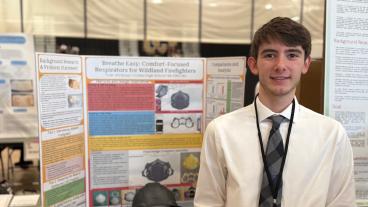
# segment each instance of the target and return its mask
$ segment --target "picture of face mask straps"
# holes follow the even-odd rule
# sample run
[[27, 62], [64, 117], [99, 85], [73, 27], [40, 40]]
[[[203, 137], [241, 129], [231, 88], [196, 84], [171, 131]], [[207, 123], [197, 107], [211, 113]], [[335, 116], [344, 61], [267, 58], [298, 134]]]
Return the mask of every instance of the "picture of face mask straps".
[[170, 126], [175, 129], [180, 127], [181, 126], [185, 126], [187, 128], [192, 128], [194, 126], [194, 122], [191, 117], [183, 117], [177, 118], [179, 117], [174, 117], [172, 121], [171, 122]]

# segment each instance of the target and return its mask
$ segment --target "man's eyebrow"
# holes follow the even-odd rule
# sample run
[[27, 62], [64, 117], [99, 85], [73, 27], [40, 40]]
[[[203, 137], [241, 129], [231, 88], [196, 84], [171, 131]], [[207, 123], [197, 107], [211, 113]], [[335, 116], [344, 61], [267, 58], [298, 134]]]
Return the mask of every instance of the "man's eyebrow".
[[261, 54], [273, 52], [274, 53], [278, 52], [274, 49], [265, 49], [261, 51]]
[[296, 49], [292, 48], [293, 49], [288, 49], [287, 52], [292, 52], [302, 54], [302, 51], [300, 49]]
[[[297, 48], [289, 48], [291, 49], [287, 49], [286, 52], [289, 53], [295, 53], [302, 54], [302, 50]], [[269, 48], [267, 49], [265, 49], [260, 52], [260, 54], [271, 53], [277, 53], [277, 50]]]

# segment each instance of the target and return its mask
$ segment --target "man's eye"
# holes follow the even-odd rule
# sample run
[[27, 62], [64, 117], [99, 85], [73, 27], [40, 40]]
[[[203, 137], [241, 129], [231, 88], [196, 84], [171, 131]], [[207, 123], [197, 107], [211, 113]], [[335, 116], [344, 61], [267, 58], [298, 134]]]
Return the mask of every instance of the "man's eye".
[[268, 53], [270, 54], [266, 54], [265, 53], [264, 58], [274, 58], [276, 56], [274, 54]]
[[295, 53], [291, 53], [287, 56], [290, 58], [295, 58], [299, 57], [299, 54]]

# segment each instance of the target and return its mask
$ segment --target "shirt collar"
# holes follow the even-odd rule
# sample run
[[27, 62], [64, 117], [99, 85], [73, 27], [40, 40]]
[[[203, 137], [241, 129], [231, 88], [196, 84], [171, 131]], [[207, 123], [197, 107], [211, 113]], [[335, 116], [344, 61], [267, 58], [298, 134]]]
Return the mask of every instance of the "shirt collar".
[[[258, 96], [254, 104], [257, 104], [258, 114], [260, 122], [264, 121], [264, 120], [273, 115], [281, 115], [290, 120], [292, 108], [292, 103], [290, 103], [288, 107], [283, 111], [280, 113], [276, 113], [274, 112], [263, 104], [260, 100]], [[300, 106], [296, 97], [294, 97], [295, 103], [295, 109], [294, 118], [293, 122], [295, 123], [297, 119]]]

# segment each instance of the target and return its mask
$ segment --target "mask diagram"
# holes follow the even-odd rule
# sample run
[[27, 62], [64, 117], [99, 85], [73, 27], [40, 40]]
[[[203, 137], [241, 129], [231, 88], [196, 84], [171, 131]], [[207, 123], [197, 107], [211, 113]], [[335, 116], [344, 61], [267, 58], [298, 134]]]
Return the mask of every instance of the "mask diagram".
[[142, 172], [142, 176], [143, 176], [150, 180], [155, 182], [159, 182], [164, 180], [170, 176], [174, 174], [174, 170], [172, 169], [170, 164], [169, 162], [165, 162], [159, 159], [157, 159], [152, 162], [148, 163], [145, 165], [145, 169]]
[[195, 84], [189, 83], [185, 84], [173, 83], [168, 83], [166, 84], [156, 84], [155, 86], [156, 110], [166, 112], [179, 111], [181, 112], [202, 110], [202, 99], [203, 93], [202, 95], [203, 85], [201, 84]]
[[166, 114], [156, 114], [156, 134], [165, 133], [200, 133], [201, 131], [202, 118], [202, 114], [200, 113], [183, 113], [179, 114], [173, 113], [170, 113]]
[[172, 128], [177, 128], [183, 126], [185, 126], [187, 128], [192, 128], [194, 125], [194, 123], [191, 117], [183, 117], [177, 118], [179, 117], [174, 117], [170, 125], [171, 125]]
[[156, 108], [155, 122], [156, 134], [175, 133], [200, 133], [202, 129], [202, 113], [203, 109], [202, 104], [202, 95], [203, 86], [202, 84], [188, 83], [173, 83], [159, 83], [155, 85], [155, 110]]
[[174, 93], [171, 97], [171, 106], [176, 109], [180, 109], [178, 110], [184, 109], [188, 107], [190, 102], [190, 98], [189, 94], [185, 93], [180, 90], [178, 92]]
[[[133, 186], [142, 186], [150, 182], [158, 182], [164, 185], [170, 185], [174, 183], [180, 184], [170, 187], [178, 200], [192, 200], [194, 197], [200, 164], [200, 149], [183, 149], [177, 150], [168, 149], [166, 150], [156, 150], [138, 151], [131, 155], [132, 159], [129, 162], [130, 170], [129, 174], [132, 175], [128, 182]], [[134, 189], [126, 189], [122, 194], [122, 203], [131, 203], [130, 199], [126, 198], [130, 194], [134, 193]]]

